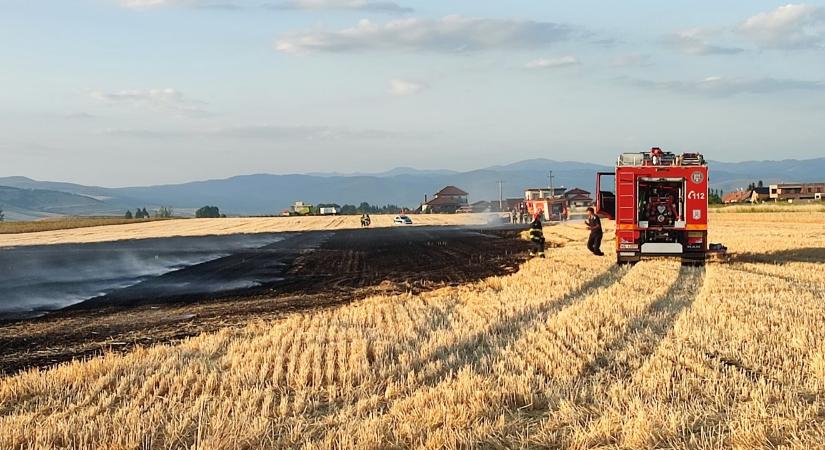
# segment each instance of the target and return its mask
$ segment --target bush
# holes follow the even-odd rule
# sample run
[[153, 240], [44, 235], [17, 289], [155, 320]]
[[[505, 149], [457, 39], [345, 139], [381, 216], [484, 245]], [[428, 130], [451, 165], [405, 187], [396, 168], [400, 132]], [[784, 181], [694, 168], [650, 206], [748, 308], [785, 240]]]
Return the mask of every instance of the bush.
[[218, 207], [214, 206], [203, 206], [196, 211], [195, 216], [197, 218], [217, 218], [226, 217], [221, 215]]

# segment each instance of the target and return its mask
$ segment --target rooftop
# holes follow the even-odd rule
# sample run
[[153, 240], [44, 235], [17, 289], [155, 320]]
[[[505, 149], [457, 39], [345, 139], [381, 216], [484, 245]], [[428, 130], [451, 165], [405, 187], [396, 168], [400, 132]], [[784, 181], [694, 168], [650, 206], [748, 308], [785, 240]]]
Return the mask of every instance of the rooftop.
[[438, 196], [467, 196], [468, 193], [460, 189], [455, 186], [449, 185], [451, 186], [447, 186], [434, 195]]

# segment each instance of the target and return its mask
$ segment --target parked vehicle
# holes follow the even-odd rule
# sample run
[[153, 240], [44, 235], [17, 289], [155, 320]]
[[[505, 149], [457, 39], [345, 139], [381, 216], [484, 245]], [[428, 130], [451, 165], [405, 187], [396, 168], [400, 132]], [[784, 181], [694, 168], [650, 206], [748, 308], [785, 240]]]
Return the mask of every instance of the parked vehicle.
[[412, 219], [409, 216], [405, 215], [399, 215], [394, 218], [393, 223], [395, 225], [412, 225], [413, 223]]

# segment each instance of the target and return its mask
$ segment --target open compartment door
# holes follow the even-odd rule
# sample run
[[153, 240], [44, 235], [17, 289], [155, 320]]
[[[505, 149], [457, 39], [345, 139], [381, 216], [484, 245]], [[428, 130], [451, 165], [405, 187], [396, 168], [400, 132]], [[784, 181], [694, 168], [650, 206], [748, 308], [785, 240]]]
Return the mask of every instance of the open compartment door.
[[[597, 172], [596, 189], [597, 193], [596, 204], [596, 210], [597, 214], [604, 216], [612, 220], [616, 217], [615, 172]], [[608, 177], [613, 177], [613, 180], [603, 180]]]

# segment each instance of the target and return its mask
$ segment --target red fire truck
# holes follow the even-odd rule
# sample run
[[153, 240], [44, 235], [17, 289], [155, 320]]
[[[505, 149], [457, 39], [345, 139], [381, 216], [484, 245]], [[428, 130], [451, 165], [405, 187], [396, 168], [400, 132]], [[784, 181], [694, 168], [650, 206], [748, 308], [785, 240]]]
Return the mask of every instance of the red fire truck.
[[[702, 155], [697, 153], [685, 153], [679, 156], [654, 147], [649, 153], [634, 153], [624, 154], [619, 157], [615, 172], [601, 172], [597, 174], [597, 213], [616, 221], [617, 262], [621, 264], [638, 262], [643, 256], [681, 256], [683, 264], [704, 265], [708, 249], [707, 235], [708, 189], [708, 167]], [[603, 179], [607, 177], [614, 177], [613, 191]]]
[[541, 214], [544, 221], [565, 221], [568, 217], [568, 202], [559, 192], [564, 193], [564, 188], [555, 189], [547, 188], [534, 188], [525, 190], [525, 199], [523, 204], [526, 211], [531, 219], [537, 214]]

